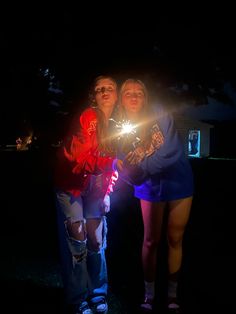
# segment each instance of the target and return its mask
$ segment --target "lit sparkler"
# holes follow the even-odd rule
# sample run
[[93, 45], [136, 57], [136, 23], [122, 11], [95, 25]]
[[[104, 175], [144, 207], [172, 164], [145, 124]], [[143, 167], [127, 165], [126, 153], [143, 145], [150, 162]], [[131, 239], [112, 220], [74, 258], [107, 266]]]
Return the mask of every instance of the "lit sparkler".
[[134, 135], [136, 132], [136, 126], [132, 124], [131, 123], [129, 120], [117, 121], [116, 121], [112, 118], [108, 120], [115, 122], [115, 127], [116, 127], [118, 131], [118, 139], [119, 139], [123, 136], [128, 136], [130, 134]]
[[129, 152], [129, 149], [131, 150], [135, 148], [139, 145], [140, 141], [140, 138], [136, 136], [137, 130], [137, 125], [132, 124], [129, 120], [115, 121], [115, 120], [111, 118], [109, 120], [115, 123], [115, 126], [117, 130], [116, 137], [119, 142], [122, 138], [123, 140], [123, 145]]

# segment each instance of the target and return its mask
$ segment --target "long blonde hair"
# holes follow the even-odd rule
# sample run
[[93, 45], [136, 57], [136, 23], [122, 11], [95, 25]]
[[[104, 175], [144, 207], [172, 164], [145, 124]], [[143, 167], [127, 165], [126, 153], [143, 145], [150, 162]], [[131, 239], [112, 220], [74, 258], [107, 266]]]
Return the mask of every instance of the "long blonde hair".
[[115, 116], [116, 120], [120, 121], [125, 120], [127, 120], [127, 116], [123, 105], [121, 99], [126, 87], [129, 83], [139, 84], [143, 90], [145, 99], [144, 100], [144, 105], [139, 115], [141, 120], [145, 122], [140, 126], [140, 133], [142, 137], [143, 140], [147, 138], [148, 131], [150, 124], [152, 121], [153, 117], [151, 109], [149, 105], [149, 98], [147, 89], [145, 85], [141, 80], [132, 78], [129, 78], [123, 82], [120, 88], [119, 96], [118, 101], [118, 105], [116, 109]]

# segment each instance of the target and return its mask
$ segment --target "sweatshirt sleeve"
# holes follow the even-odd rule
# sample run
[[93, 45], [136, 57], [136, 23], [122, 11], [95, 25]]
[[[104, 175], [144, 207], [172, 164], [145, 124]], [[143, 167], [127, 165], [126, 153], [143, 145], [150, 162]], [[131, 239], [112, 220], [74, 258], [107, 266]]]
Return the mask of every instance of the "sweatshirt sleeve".
[[173, 116], [163, 110], [159, 110], [157, 117], [157, 122], [159, 126], [163, 136], [163, 144], [157, 149], [155, 151], [152, 155], [146, 157], [141, 161], [140, 166], [144, 173], [148, 175], [152, 175], [163, 172], [166, 169], [170, 167], [177, 162], [177, 161], [181, 156], [183, 152], [181, 143], [176, 128], [175, 128]]
[[101, 153], [98, 151], [97, 134], [96, 130], [97, 126], [97, 119], [95, 111], [92, 109], [86, 109], [81, 115], [79, 121], [79, 131], [75, 134], [72, 137], [69, 149], [64, 148], [64, 154], [68, 160], [74, 164], [72, 170], [73, 173], [76, 174], [83, 172], [87, 174], [99, 174], [104, 171], [111, 171], [114, 158], [107, 156], [101, 156]]

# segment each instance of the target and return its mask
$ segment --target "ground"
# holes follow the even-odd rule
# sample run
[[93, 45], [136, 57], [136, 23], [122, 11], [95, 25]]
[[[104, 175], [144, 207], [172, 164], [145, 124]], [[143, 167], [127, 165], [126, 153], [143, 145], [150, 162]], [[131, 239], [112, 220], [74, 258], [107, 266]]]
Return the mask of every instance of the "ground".
[[[2, 224], [0, 233], [1, 255], [1, 261], [0, 274], [2, 278], [2, 305], [6, 306], [6, 313], [63, 313], [64, 309], [63, 290], [60, 274], [60, 267], [58, 250], [54, 201], [50, 173], [46, 156], [37, 152], [9, 152], [1, 152], [2, 196]], [[201, 313], [233, 313], [233, 303], [234, 295], [230, 285], [235, 275], [234, 266], [236, 261], [233, 250], [233, 213], [234, 179], [236, 172], [236, 160], [212, 159], [191, 159], [195, 180], [195, 197], [188, 227], [185, 233], [183, 266], [181, 280], [181, 296], [186, 312], [190, 314]], [[107, 217], [109, 229], [108, 236], [107, 259], [110, 282], [109, 299], [109, 314], [124, 314], [137, 313], [136, 307], [142, 296], [142, 275], [140, 259], [140, 248], [142, 237], [142, 226], [138, 202], [130, 196], [131, 194], [127, 186], [124, 191], [118, 187], [113, 197], [113, 208]], [[164, 294], [165, 289], [164, 280], [165, 276], [164, 257], [158, 269], [159, 279], [159, 295]], [[165, 241], [163, 240], [163, 253], [165, 253]]]

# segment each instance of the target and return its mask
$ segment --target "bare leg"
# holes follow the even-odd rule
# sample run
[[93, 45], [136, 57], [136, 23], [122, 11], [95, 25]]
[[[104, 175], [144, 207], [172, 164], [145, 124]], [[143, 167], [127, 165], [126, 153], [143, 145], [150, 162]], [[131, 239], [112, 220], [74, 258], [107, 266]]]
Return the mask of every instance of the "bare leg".
[[182, 262], [182, 245], [184, 232], [189, 218], [191, 207], [192, 201], [192, 197], [187, 198], [169, 202], [169, 211], [167, 231], [168, 243], [168, 266], [169, 270], [168, 291], [168, 307], [174, 309], [179, 309], [179, 304], [177, 300], [177, 292], [179, 272]]
[[141, 200], [141, 204], [143, 220], [144, 228], [144, 237], [142, 251], [142, 258], [144, 275], [144, 279], [149, 282], [154, 281], [156, 273], [156, 265], [157, 251], [160, 241], [163, 216], [165, 204], [164, 202], [156, 203], [148, 202], [150, 201]]
[[160, 241], [162, 225], [164, 210], [166, 204], [164, 202], [154, 203], [145, 200], [141, 200], [141, 205], [142, 213], [144, 228], [144, 237], [142, 249], [142, 260], [144, 276], [145, 294], [144, 302], [141, 305], [142, 310], [147, 311], [151, 311], [153, 308], [153, 302], [155, 295], [155, 283], [156, 273], [157, 253]]
[[176, 272], [180, 269], [182, 261], [182, 244], [184, 232], [189, 218], [191, 207], [192, 201], [192, 197], [183, 199], [169, 202], [169, 211], [168, 222], [167, 233], [169, 250], [168, 257], [169, 273], [171, 274]]

